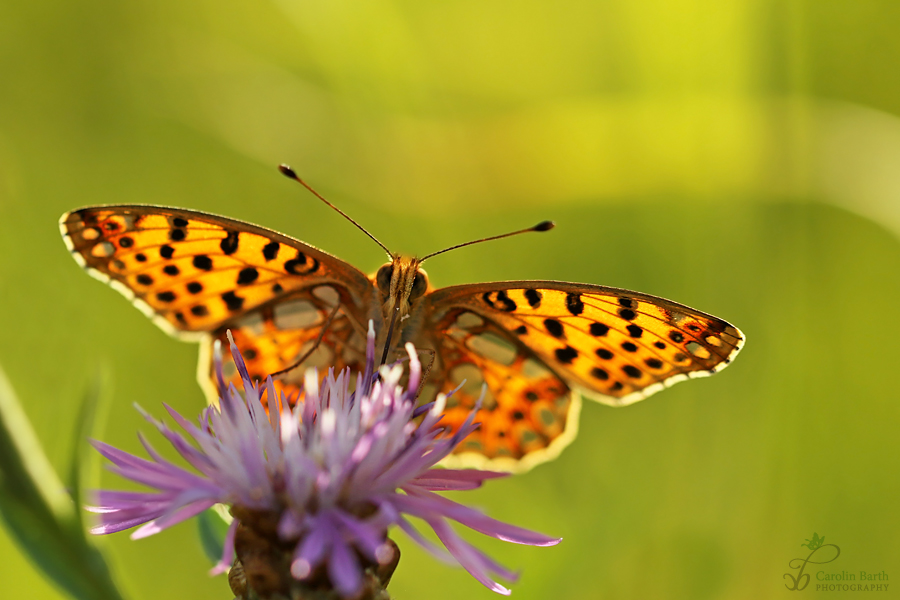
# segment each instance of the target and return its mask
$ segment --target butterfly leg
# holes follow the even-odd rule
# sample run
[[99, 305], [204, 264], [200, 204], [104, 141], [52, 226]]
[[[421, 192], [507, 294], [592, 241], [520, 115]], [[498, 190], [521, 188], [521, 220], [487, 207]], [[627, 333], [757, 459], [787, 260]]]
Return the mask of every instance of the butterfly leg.
[[381, 360], [380, 365], [386, 364], [391, 349], [392, 337], [397, 316], [400, 312], [400, 306], [399, 303], [393, 312], [391, 318], [387, 331], [387, 336]]
[[424, 367], [419, 385], [416, 394], [416, 399], [420, 396], [428, 380], [430, 374], [435, 364], [436, 358], [436, 350], [429, 348], [417, 348], [417, 353], [428, 355], [428, 360]]
[[336, 304], [332, 310], [321, 328], [317, 337], [313, 345], [297, 360], [291, 365], [285, 368], [270, 374], [273, 379], [277, 378], [288, 373], [304, 363], [313, 353], [321, 343], [329, 327], [332, 323], [340, 308], [340, 304]]

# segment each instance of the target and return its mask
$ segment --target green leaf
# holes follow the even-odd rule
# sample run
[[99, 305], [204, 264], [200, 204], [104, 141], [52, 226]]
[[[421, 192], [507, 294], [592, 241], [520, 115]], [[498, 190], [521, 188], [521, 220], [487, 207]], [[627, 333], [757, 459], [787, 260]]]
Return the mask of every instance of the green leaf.
[[108, 566], [100, 553], [86, 538], [74, 502], [48, 461], [18, 400], [2, 369], [0, 369], [0, 512], [10, 532], [33, 561], [50, 579], [75, 598], [87, 600], [121, 600], [122, 596], [113, 581]]
[[222, 557], [225, 538], [232, 519], [224, 505], [219, 504], [201, 513], [197, 519], [199, 537], [205, 553], [214, 564], [218, 563]]

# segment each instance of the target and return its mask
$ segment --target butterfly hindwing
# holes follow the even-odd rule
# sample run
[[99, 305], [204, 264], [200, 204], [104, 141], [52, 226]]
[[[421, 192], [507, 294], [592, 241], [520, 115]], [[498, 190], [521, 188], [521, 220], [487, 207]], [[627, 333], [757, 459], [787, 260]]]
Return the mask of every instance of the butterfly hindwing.
[[454, 431], [464, 422], [480, 398], [481, 404], [476, 420], [481, 426], [467, 437], [445, 464], [457, 466], [474, 466], [496, 470], [521, 471], [555, 457], [575, 435], [580, 407], [580, 399], [562, 378], [494, 321], [463, 308], [454, 308], [443, 312], [439, 319], [429, 325], [427, 337], [418, 344], [435, 349], [435, 361], [430, 380], [437, 390], [447, 393], [456, 389], [448, 400], [441, 423]]
[[[361, 371], [365, 360], [365, 341], [360, 332], [359, 319], [347, 308], [353, 304], [345, 287], [322, 284], [289, 294], [275, 302], [249, 312], [212, 332], [211, 340], [220, 340], [224, 349], [228, 347], [226, 332], [231, 332], [235, 342], [241, 350], [251, 379], [258, 383], [269, 375], [291, 368], [273, 380], [277, 391], [283, 391], [290, 397], [297, 398], [306, 368], [317, 367], [322, 373], [333, 367], [337, 372], [346, 367]], [[198, 379], [212, 401], [217, 397], [210, 344], [205, 344], [198, 369]], [[223, 355], [223, 368], [226, 379], [238, 385], [239, 377], [230, 354]]]

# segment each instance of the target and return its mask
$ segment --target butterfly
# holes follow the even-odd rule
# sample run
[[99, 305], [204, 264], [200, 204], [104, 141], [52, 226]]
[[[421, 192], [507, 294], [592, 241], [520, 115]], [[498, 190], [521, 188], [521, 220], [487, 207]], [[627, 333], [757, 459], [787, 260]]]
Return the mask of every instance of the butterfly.
[[[421, 259], [387, 252], [391, 260], [369, 276], [336, 257], [296, 239], [256, 225], [199, 211], [144, 205], [115, 205], [80, 208], [61, 216], [61, 234], [74, 259], [93, 276], [122, 293], [166, 332], [180, 339], [200, 342], [199, 381], [211, 402], [217, 399], [211, 360], [213, 345], [231, 331], [255, 380], [280, 372], [276, 387], [290, 393], [299, 390], [305, 367], [359, 368], [364, 362], [367, 322], [373, 320], [379, 345], [394, 359], [408, 340], [429, 357], [430, 375], [421, 394], [423, 402], [459, 387], [447, 402], [442, 423], [452, 430], [461, 425], [481, 397], [480, 427], [464, 441], [446, 464], [521, 472], [556, 456], [576, 435], [581, 395], [611, 406], [626, 406], [685, 379], [711, 375], [729, 365], [744, 344], [744, 334], [724, 320], [662, 298], [613, 287], [553, 281], [500, 281], [433, 289], [421, 264], [437, 252]], [[298, 181], [339, 212], [284, 165], [281, 172]], [[239, 376], [229, 357], [225, 374], [237, 384]], [[545, 222], [524, 231], [547, 231], [553, 224]]]

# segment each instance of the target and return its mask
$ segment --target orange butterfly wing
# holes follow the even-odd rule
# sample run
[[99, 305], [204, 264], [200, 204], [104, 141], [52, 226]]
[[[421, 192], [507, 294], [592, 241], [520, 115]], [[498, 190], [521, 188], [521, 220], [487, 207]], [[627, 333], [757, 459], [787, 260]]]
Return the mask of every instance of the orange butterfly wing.
[[481, 383], [487, 384], [488, 395], [478, 419], [485, 423], [468, 441], [468, 449], [477, 455], [465, 457], [465, 462], [521, 470], [554, 457], [575, 435], [579, 403], [573, 389], [595, 400], [615, 406], [630, 404], [686, 378], [707, 376], [727, 366], [741, 348], [744, 338], [739, 330], [723, 320], [669, 300], [617, 288], [551, 281], [515, 281], [456, 286], [438, 290], [426, 296], [428, 318], [422, 334], [437, 351], [435, 384], [447, 392], [466, 378], [467, 382], [455, 404], [447, 410], [447, 423], [457, 426], [480, 393]]
[[[609, 405], [628, 405], [680, 380], [711, 374], [727, 365], [742, 347], [743, 334], [725, 321], [668, 300], [616, 288], [549, 281], [517, 281], [455, 286], [428, 293], [398, 336], [435, 351], [435, 363], [422, 401], [466, 383], [449, 401], [444, 422], [453, 429], [463, 422], [486, 384], [487, 391], [478, 419], [483, 425], [460, 446], [460, 462], [496, 469], [525, 470], [556, 455], [575, 436], [581, 393]], [[383, 325], [373, 280], [340, 259], [285, 235], [243, 222], [201, 212], [154, 206], [126, 205], [83, 208], [63, 215], [59, 227], [74, 258], [91, 274], [121, 292], [163, 329], [178, 338], [202, 341], [198, 378], [211, 401], [217, 397], [211, 370], [211, 345], [230, 329], [245, 355], [251, 375], [257, 379], [290, 366], [316, 346], [302, 366], [358, 367], [363, 363], [366, 320], [376, 318], [376, 330]], [[303, 373], [298, 368], [276, 383], [277, 387], [294, 393]], [[233, 382], [238, 376], [226, 352], [225, 372]]]
[[[258, 378], [287, 367], [312, 346], [335, 304], [341, 305], [321, 347], [325, 350], [339, 348], [344, 352], [327, 357], [313, 355], [312, 361], [327, 359], [327, 364], [341, 366], [358, 362], [364, 344], [359, 337], [370, 312], [373, 288], [366, 275], [334, 256], [285, 235], [250, 224], [202, 212], [155, 206], [126, 205], [90, 207], [64, 214], [60, 221], [61, 233], [74, 258], [92, 275], [125, 295], [166, 332], [185, 340], [201, 340], [200, 382], [211, 399], [218, 397], [211, 384], [210, 355], [213, 339], [224, 339], [226, 329], [232, 329], [241, 348], [248, 352], [248, 368]], [[226, 355], [226, 371], [235, 368]]]

